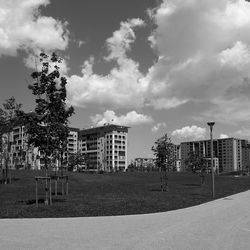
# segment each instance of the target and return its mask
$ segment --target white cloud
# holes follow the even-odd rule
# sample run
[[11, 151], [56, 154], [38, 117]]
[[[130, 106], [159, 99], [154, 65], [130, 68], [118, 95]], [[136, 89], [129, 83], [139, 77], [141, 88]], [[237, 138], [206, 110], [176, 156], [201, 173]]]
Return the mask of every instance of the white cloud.
[[141, 19], [137, 18], [138, 19], [131, 19], [126, 22], [121, 22], [120, 27], [120, 29], [113, 32], [113, 36], [107, 39], [106, 42], [108, 50], [110, 53], [106, 58], [106, 60], [110, 61], [116, 59], [117, 59], [119, 64], [119, 60], [126, 60], [126, 53], [131, 49], [131, 45], [134, 41], [136, 37], [133, 29], [136, 27], [139, 27], [144, 25], [144, 23]]
[[220, 134], [219, 138], [222, 139], [229, 138], [229, 136], [225, 134]]
[[245, 69], [244, 68], [244, 66], [250, 63], [250, 49], [249, 45], [242, 43], [244, 42], [238, 41], [233, 45], [233, 47], [232, 48], [228, 48], [223, 51], [219, 54], [219, 59], [222, 65], [228, 65], [234, 67], [235, 67], [239, 70]]
[[235, 136], [245, 139], [246, 139], [250, 138], [250, 129], [246, 128], [243, 128], [234, 132]]
[[172, 98], [168, 98], [170, 99], [164, 98], [154, 99], [147, 105], [152, 106], [157, 110], [162, 109], [167, 109], [174, 108], [183, 104], [187, 102], [186, 100], [178, 100], [178, 99], [174, 97]]
[[139, 69], [140, 64], [127, 56], [136, 38], [135, 28], [145, 26], [144, 22], [137, 18], [121, 22], [119, 29], [113, 32], [112, 36], [105, 41], [108, 53], [104, 60], [116, 64], [107, 75], [98, 75], [94, 71], [95, 62], [92, 58], [84, 62], [81, 74], [68, 77], [69, 83], [67, 87], [69, 100], [73, 105], [84, 107], [90, 104], [97, 104], [114, 109], [122, 107], [136, 109], [140, 107], [150, 106], [157, 110], [175, 108], [188, 102], [197, 103], [207, 103], [206, 107], [203, 106], [202, 112], [197, 112], [196, 118], [202, 121], [211, 119], [222, 122], [236, 122], [250, 120], [250, 97], [250, 81], [245, 79], [250, 79], [250, 35], [249, 31], [250, 21], [250, 3], [243, 0], [188, 0], [184, 1], [176, 0], [162, 0], [158, 7], [152, 10], [148, 10], [149, 15], [155, 23], [155, 28], [148, 38], [153, 49], [157, 52], [158, 60], [149, 68], [147, 73], [143, 74]]
[[158, 132], [161, 128], [166, 128], [167, 126], [165, 122], [161, 122], [163, 123], [158, 123], [154, 126], [153, 126], [151, 130], [152, 130], [153, 134], [154, 133]]
[[[163, 0], [159, 7], [149, 12], [156, 25], [156, 29], [152, 33], [148, 39], [153, 42], [151, 45], [157, 50], [159, 59], [150, 69], [147, 78], [151, 89], [161, 86], [160, 90], [151, 102], [155, 104], [160, 103], [164, 109], [164, 102], [158, 100], [178, 100], [178, 103], [184, 103], [190, 101], [197, 103], [203, 102], [208, 103], [206, 111], [199, 115], [204, 121], [213, 118], [219, 121], [222, 117], [224, 122], [241, 121], [250, 120], [248, 105], [250, 105], [249, 93], [236, 91], [235, 93], [229, 90], [241, 88], [245, 78], [250, 78], [250, 35], [249, 31], [250, 19], [250, 3], [244, 0], [223, 0], [219, 1], [213, 0], [209, 1], [205, 0], [189, 0], [185, 1], [173, 0]], [[153, 105], [157, 108], [160, 105]]]
[[143, 106], [146, 91], [148, 87], [147, 82], [143, 79], [143, 75], [139, 70], [139, 64], [126, 56], [131, 47], [131, 43], [133, 43], [136, 37], [134, 32], [134, 28], [144, 25], [144, 22], [140, 19], [131, 19], [126, 22], [121, 22], [120, 29], [114, 32], [112, 37], [108, 38], [106, 41], [107, 48], [109, 53], [105, 58], [106, 61], [114, 61], [117, 65], [106, 75], [99, 75], [94, 73], [92, 69], [94, 64], [93, 58], [84, 62], [81, 76], [73, 75], [69, 77], [68, 92], [68, 98], [73, 105], [84, 107], [91, 103], [105, 104], [114, 107], [139, 107]]
[[177, 129], [172, 132], [171, 135], [179, 139], [204, 139], [206, 135], [206, 128], [202, 128], [195, 125], [191, 125], [193, 126], [187, 126], [180, 129]]
[[110, 124], [125, 125], [134, 125], [147, 124], [153, 122], [153, 121], [152, 117], [146, 115], [140, 114], [139, 114], [135, 111], [128, 112], [126, 115], [117, 116], [115, 112], [111, 110], [107, 110], [102, 114], [95, 114], [97, 115], [91, 117], [92, 123], [96, 126], [101, 126], [105, 124], [106, 123]]
[[[244, 87], [244, 85], [240, 85], [237, 87], [231, 89], [235, 91], [234, 93], [228, 93], [228, 97], [225, 99], [221, 98], [221, 99], [217, 98], [213, 100], [215, 106], [213, 109], [205, 111], [200, 116], [205, 118], [208, 117], [212, 120], [218, 121], [222, 123], [232, 124], [235, 125], [240, 122], [249, 121], [250, 117], [250, 111], [248, 108], [249, 98], [245, 95], [250, 92], [250, 85]], [[241, 92], [245, 90], [245, 93]]]
[[46, 51], [59, 50], [64, 50], [68, 44], [68, 37], [69, 33], [66, 27], [68, 23], [54, 19], [54, 18], [41, 15], [39, 8], [47, 5], [51, 2], [48, 0], [9, 0], [7, 1], [0, 1], [0, 55], [15, 56], [18, 50], [24, 50], [29, 53], [32, 52], [36, 52], [41, 49]]

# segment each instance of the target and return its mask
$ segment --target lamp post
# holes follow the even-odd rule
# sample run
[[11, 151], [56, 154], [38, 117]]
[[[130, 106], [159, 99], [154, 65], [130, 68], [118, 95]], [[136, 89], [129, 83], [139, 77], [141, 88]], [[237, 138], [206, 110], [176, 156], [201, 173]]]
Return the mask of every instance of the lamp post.
[[214, 177], [214, 168], [213, 164], [214, 166], [213, 161], [213, 138], [212, 133], [213, 127], [215, 123], [216, 122], [208, 122], [207, 124], [210, 128], [210, 132], [211, 148], [211, 165], [212, 181], [212, 195], [213, 199], [215, 196], [215, 192]]

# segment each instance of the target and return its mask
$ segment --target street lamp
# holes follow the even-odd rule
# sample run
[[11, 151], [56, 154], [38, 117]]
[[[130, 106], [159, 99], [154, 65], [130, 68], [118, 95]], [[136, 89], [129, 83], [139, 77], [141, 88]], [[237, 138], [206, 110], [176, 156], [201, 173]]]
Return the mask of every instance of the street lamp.
[[212, 181], [212, 196], [214, 199], [215, 195], [214, 179], [214, 169], [213, 164], [214, 166], [213, 161], [213, 138], [212, 133], [213, 127], [215, 123], [216, 122], [209, 122], [206, 124], [210, 127], [210, 131], [211, 147], [211, 165]]

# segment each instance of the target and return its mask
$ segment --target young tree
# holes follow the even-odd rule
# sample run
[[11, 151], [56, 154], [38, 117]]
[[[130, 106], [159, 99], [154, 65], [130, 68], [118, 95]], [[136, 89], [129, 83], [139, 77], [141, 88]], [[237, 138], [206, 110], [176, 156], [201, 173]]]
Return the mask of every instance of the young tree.
[[207, 161], [206, 159], [201, 153], [190, 151], [188, 155], [188, 157], [185, 161], [185, 163], [187, 170], [191, 171], [194, 173], [199, 173], [201, 181], [201, 185], [205, 184], [205, 173], [207, 165]]
[[73, 106], [67, 107], [66, 102], [66, 95], [67, 97], [66, 88], [67, 80], [64, 76], [60, 77], [59, 66], [58, 66], [63, 60], [54, 53], [50, 57], [44, 53], [40, 53], [40, 57], [41, 69], [34, 72], [31, 75], [34, 81], [33, 85], [29, 85], [29, 89], [31, 89], [33, 94], [36, 98], [36, 106], [34, 111], [26, 114], [23, 113], [22, 116], [25, 121], [26, 129], [28, 136], [28, 144], [37, 147], [44, 159], [46, 174], [47, 177], [48, 173], [48, 165], [49, 159], [56, 156], [59, 162], [62, 162], [64, 152], [66, 151], [68, 134], [69, 134], [68, 119], [74, 112]]
[[[162, 183], [161, 187], [162, 191], [167, 188], [168, 187], [168, 183], [167, 172], [174, 168], [175, 160], [175, 149], [174, 145], [171, 141], [171, 139], [166, 133], [165, 135], [158, 139], [157, 140], [151, 150], [155, 153], [154, 154], [155, 159], [154, 159], [156, 167], [158, 167], [164, 174], [161, 178], [161, 183]], [[165, 188], [163, 186], [164, 183]]]
[[8, 99], [3, 103], [3, 108], [0, 108], [0, 126], [1, 148], [1, 153], [2, 157], [1, 165], [4, 161], [4, 166], [2, 166], [3, 179], [4, 183], [8, 183], [10, 178], [9, 175], [10, 154], [11, 152], [11, 133], [14, 127], [18, 125], [19, 122], [18, 113], [20, 110], [22, 105], [17, 103], [14, 97], [12, 97]]
[[73, 170], [74, 166], [78, 167], [77, 168], [77, 170], [79, 170], [79, 166], [84, 165], [85, 163], [85, 158], [83, 154], [79, 151], [77, 153], [71, 154], [69, 155], [68, 162], [69, 167]]

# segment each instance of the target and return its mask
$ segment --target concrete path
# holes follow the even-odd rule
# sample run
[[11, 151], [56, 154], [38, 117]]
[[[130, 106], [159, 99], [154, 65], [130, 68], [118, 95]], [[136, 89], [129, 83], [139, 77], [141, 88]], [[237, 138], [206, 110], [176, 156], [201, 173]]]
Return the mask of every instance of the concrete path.
[[166, 250], [170, 249], [193, 250], [198, 249], [205, 250], [209, 249], [216, 250], [236, 250], [240, 249], [245, 250], [250, 249], [250, 191], [242, 193], [197, 206], [189, 208], [162, 213], [141, 215], [106, 217], [67, 218], [57, 219], [4, 219], [0, 220], [0, 249], [26, 249], [68, 249], [72, 250], [77, 249], [91, 250], [98, 249], [112, 249], [117, 250], [122, 249], [135, 250], [146, 249], [153, 250], [158, 249], [162, 249]]

